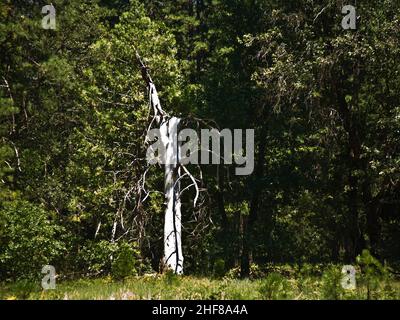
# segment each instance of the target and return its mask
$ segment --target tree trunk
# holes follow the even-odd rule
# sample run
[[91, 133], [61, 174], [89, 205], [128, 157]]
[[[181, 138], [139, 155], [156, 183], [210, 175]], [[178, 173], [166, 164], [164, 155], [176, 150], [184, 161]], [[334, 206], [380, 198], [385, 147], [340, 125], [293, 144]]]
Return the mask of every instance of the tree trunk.
[[183, 259], [181, 237], [181, 211], [180, 188], [180, 184], [179, 180], [180, 175], [179, 160], [179, 148], [177, 136], [180, 119], [174, 117], [161, 125], [161, 134], [165, 149], [165, 189], [166, 205], [164, 231], [164, 263], [167, 269], [172, 271], [177, 274], [183, 274]]
[[356, 256], [361, 253], [364, 246], [362, 231], [360, 228], [359, 210], [360, 208], [359, 203], [361, 200], [359, 176], [357, 176], [357, 172], [363, 169], [361, 157], [361, 141], [358, 128], [358, 122], [354, 115], [349, 108], [345, 99], [345, 93], [339, 90], [336, 85], [337, 99], [339, 108], [338, 110], [341, 118], [342, 118], [344, 128], [348, 135], [348, 155], [347, 153], [349, 164], [348, 181], [349, 185], [348, 204], [349, 215], [348, 220], [349, 223], [348, 234], [345, 245], [345, 258], [348, 263], [353, 262]]
[[171, 270], [177, 274], [183, 274], [183, 259], [181, 237], [181, 211], [180, 188], [180, 184], [179, 180], [180, 176], [179, 153], [178, 130], [180, 119], [175, 117], [167, 118], [167, 114], [162, 109], [156, 88], [148, 72], [148, 68], [143, 62], [137, 51], [136, 58], [138, 61], [141, 69], [142, 77], [149, 89], [150, 95], [150, 101], [154, 114], [154, 119], [160, 127], [161, 140], [165, 150], [163, 162], [165, 165], [165, 190], [166, 206], [164, 226], [164, 246], [163, 269]]
[[[254, 187], [253, 195], [250, 206], [250, 211], [248, 216], [243, 217], [244, 221], [243, 222], [242, 248], [241, 261], [241, 276], [242, 278], [250, 276], [250, 262], [251, 252], [250, 248], [251, 244], [251, 237], [258, 214], [260, 200], [262, 191], [260, 188]], [[258, 179], [262, 179], [264, 172], [265, 158], [267, 129], [265, 125], [262, 129], [259, 145], [257, 164], [254, 176]]]

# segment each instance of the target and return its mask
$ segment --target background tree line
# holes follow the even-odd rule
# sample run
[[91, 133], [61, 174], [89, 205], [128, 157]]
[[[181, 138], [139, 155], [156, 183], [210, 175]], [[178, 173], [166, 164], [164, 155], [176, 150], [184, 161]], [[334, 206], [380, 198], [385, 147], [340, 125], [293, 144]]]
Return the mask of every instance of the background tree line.
[[[251, 263], [351, 263], [365, 248], [381, 260], [396, 265], [400, 252], [400, 148], [400, 12], [398, 2], [364, 0], [357, 5], [357, 31], [344, 31], [341, 26], [341, 8], [352, 1], [218, 0], [53, 1], [57, 14], [57, 30], [41, 29], [41, 9], [45, 1], [4, 1], [0, 3], [0, 133], [0, 276], [4, 279], [39, 273], [43, 264], [54, 264], [60, 273], [97, 275], [120, 269], [114, 262], [134, 255], [137, 272], [158, 270], [163, 244], [163, 193], [151, 192], [146, 202], [140, 203], [146, 152], [144, 137], [148, 123], [148, 97], [135, 56], [136, 49], [145, 60], [156, 83], [164, 109], [177, 115], [206, 119], [221, 128], [252, 128], [256, 129], [255, 172], [249, 177], [235, 176], [231, 166], [203, 166], [204, 197], [200, 208], [192, 209], [189, 193], [183, 202], [185, 268], [187, 273], [210, 273], [222, 261], [224, 270], [239, 267], [243, 276], [249, 275]], [[155, 167], [147, 174], [146, 190], [163, 190], [163, 169]]]

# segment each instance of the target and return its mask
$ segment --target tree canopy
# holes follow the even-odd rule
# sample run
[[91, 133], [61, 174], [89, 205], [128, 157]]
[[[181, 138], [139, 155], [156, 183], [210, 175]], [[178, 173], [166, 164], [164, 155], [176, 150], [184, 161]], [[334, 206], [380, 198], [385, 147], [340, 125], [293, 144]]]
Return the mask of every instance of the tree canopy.
[[[255, 169], [251, 176], [235, 176], [233, 167], [225, 164], [202, 166], [202, 202], [193, 210], [193, 189], [182, 198], [183, 246], [187, 273], [211, 273], [222, 258], [226, 270], [239, 266], [243, 276], [248, 276], [251, 263], [352, 263], [366, 248], [380, 260], [395, 264], [400, 260], [400, 6], [396, 1], [360, 1], [357, 6], [357, 30], [342, 30], [342, 1], [220, 0], [180, 0], [174, 1], [130, 0], [52, 1], [56, 11], [56, 30], [41, 27], [43, 1], [4, 1], [0, 5], [0, 278], [13, 278], [41, 272], [36, 265], [50, 263], [66, 274], [77, 272], [95, 274], [111, 272], [115, 256], [134, 255], [142, 270], [158, 270], [163, 248], [163, 170], [154, 165], [147, 174], [145, 189], [151, 191], [145, 202], [140, 201], [146, 164], [145, 134], [149, 124], [149, 98], [135, 54], [139, 52], [156, 84], [163, 107], [169, 113], [210, 123], [219, 128], [255, 129]], [[39, 250], [44, 240], [41, 256], [32, 261], [32, 272], [9, 263], [21, 259], [21, 250]], [[18, 237], [16, 233], [31, 225], [35, 227]]]

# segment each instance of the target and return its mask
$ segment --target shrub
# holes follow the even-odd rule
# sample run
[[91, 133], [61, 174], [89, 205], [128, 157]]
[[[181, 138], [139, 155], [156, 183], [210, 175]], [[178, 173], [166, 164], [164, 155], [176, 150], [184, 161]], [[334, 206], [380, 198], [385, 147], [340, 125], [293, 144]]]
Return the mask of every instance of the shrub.
[[41, 291], [40, 281], [32, 281], [32, 279], [19, 279], [14, 282], [10, 283], [9, 284], [8, 288], [9, 294], [8, 292], [7, 296], [2, 297], [2, 295], [0, 292], [0, 299], [14, 297], [14, 299], [22, 299], [24, 300], [29, 299], [32, 293], [37, 293]]
[[[366, 298], [369, 300], [375, 297], [377, 298], [378, 293], [380, 284], [381, 283], [387, 282], [388, 276], [388, 271], [376, 258], [372, 256], [368, 250], [363, 250], [361, 255], [356, 258], [357, 262], [361, 268], [362, 273], [360, 279], [360, 284], [366, 287], [367, 294]], [[390, 291], [389, 287], [387, 291]]]
[[220, 278], [224, 276], [225, 274], [225, 261], [222, 259], [217, 259], [214, 263], [214, 268], [213, 272], [215, 277]]
[[298, 267], [298, 270], [297, 275], [300, 277], [316, 277], [316, 276], [320, 277], [323, 273], [323, 265], [319, 264], [316, 264], [304, 263]]
[[138, 271], [141, 274], [150, 274], [154, 273], [154, 271], [151, 265], [151, 260], [148, 258], [144, 258], [146, 259], [141, 259], [139, 264]]
[[116, 253], [118, 248], [116, 243], [112, 243], [106, 240], [101, 240], [99, 241], [87, 241], [83, 247], [79, 252], [77, 260], [78, 261], [79, 271], [83, 271], [92, 275], [108, 274], [111, 272], [112, 256]]
[[[115, 242], [114, 243], [107, 240], [99, 240], [97, 241], [91, 240], [85, 242], [84, 246], [79, 250], [76, 258], [73, 258], [69, 264], [78, 272], [87, 276], [111, 275], [117, 279], [122, 279], [127, 276], [153, 272], [150, 261], [147, 259], [141, 259], [136, 243], [129, 242], [125, 241]], [[75, 260], [75, 265], [73, 262]]]
[[164, 281], [166, 285], [170, 287], [179, 285], [180, 283], [180, 275], [178, 275], [172, 270], [167, 270], [163, 275]]
[[250, 266], [250, 277], [253, 279], [257, 279], [265, 277], [265, 273], [261, 270], [260, 266], [254, 263], [253, 262]]
[[293, 265], [287, 264], [278, 264], [268, 263], [265, 268], [268, 273], [277, 273], [287, 278], [291, 278], [295, 277], [296, 273], [296, 269]]
[[116, 279], [123, 279], [129, 276], [133, 275], [137, 275], [138, 271], [137, 272], [139, 252], [136, 245], [132, 243], [122, 242], [118, 244], [118, 249], [115, 255], [115, 258], [112, 263], [111, 272], [112, 277]]
[[208, 298], [208, 300], [224, 300], [227, 293], [226, 292], [228, 288], [228, 282], [227, 280], [223, 280], [217, 284], [219, 285], [214, 286], [216, 287], [212, 287], [212, 290]]
[[264, 299], [271, 300], [282, 300], [291, 299], [292, 295], [291, 285], [287, 279], [281, 275], [277, 273], [271, 273], [264, 279], [260, 287], [259, 291], [261, 295]]
[[298, 297], [306, 297], [306, 299], [316, 300], [320, 299], [319, 288], [319, 282], [317, 278], [313, 277], [303, 276], [305, 277], [301, 276], [297, 278], [297, 287], [300, 294]]
[[341, 299], [342, 295], [344, 294], [344, 290], [341, 283], [343, 276], [341, 269], [337, 266], [329, 266], [324, 272], [322, 278], [322, 283], [321, 290], [322, 298], [328, 300], [337, 300]]
[[225, 278], [228, 279], [236, 279], [240, 278], [240, 267], [235, 267], [231, 269], [226, 273]]
[[1, 278], [10, 280], [31, 278], [37, 280], [41, 275], [41, 271], [43, 266], [48, 264], [57, 266], [58, 258], [65, 249], [63, 243], [57, 239], [57, 235], [64, 229], [57, 225], [50, 218], [50, 213], [46, 211], [42, 208], [26, 201], [16, 201], [4, 203], [0, 209], [0, 262]]

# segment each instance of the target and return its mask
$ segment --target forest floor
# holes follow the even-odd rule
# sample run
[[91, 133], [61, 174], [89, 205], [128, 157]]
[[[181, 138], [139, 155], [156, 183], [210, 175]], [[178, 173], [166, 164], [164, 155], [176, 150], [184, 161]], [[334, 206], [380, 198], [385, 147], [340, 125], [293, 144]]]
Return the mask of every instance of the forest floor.
[[[368, 291], [366, 286], [359, 286], [354, 290], [344, 290], [338, 285], [320, 278], [312, 277], [297, 279], [272, 280], [264, 279], [253, 280], [225, 279], [215, 279], [186, 276], [182, 277], [153, 275], [133, 277], [120, 281], [116, 281], [109, 277], [94, 279], [83, 279], [58, 282], [54, 290], [42, 291], [39, 286], [24, 282], [20, 282], [5, 284], [0, 284], [0, 300], [29, 299], [52, 300], [56, 299], [67, 300], [132, 300], [145, 299], [168, 300], [172, 299], [183, 300], [189, 299], [208, 300], [220, 300], [229, 299], [237, 300], [285, 299], [304, 300], [335, 299], [367, 299]], [[370, 289], [370, 299], [400, 299], [400, 281], [395, 280], [388, 282], [376, 283]]]

